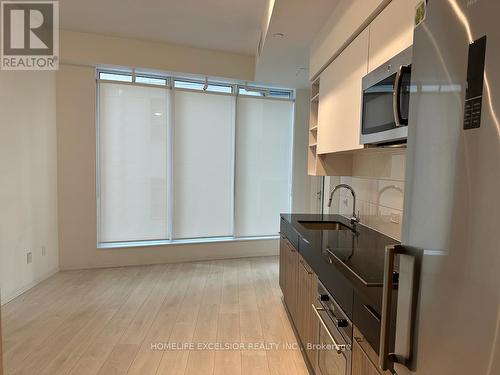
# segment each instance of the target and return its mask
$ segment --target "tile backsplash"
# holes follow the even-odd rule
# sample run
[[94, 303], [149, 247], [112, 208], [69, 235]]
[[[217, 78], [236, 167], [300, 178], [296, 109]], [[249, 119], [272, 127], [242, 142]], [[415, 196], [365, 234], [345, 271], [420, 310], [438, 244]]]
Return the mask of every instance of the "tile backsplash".
[[[325, 196], [338, 184], [343, 183], [352, 186], [355, 191], [357, 199], [356, 211], [358, 211], [362, 223], [391, 237], [400, 240], [403, 214], [404, 188], [406, 152], [402, 150], [383, 152], [372, 152], [354, 156], [353, 161], [353, 176], [329, 176], [325, 182]], [[325, 207], [325, 212], [338, 213], [350, 217], [352, 213], [352, 195], [347, 189], [341, 189], [334, 197], [331, 208]], [[324, 201], [328, 202], [328, 195]]]

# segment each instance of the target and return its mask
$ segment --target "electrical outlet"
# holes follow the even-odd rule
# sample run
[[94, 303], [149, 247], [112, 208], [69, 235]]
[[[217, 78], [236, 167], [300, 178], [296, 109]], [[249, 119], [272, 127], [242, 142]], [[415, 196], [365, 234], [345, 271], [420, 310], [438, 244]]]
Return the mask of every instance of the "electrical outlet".
[[46, 256], [46, 247], [44, 246], [42, 246], [41, 251], [42, 256]]
[[29, 250], [26, 254], [26, 258], [27, 264], [31, 264], [33, 260], [32, 257], [32, 252], [30, 251]]
[[398, 224], [400, 223], [401, 217], [399, 213], [391, 212], [390, 217], [390, 219], [391, 223]]

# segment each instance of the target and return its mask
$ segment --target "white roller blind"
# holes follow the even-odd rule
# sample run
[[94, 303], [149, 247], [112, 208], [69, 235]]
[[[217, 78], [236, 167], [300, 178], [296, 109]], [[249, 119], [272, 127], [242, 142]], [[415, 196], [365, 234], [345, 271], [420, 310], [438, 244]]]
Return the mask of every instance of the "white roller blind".
[[291, 155], [291, 131], [293, 108], [293, 102], [258, 98], [239, 97], [237, 104], [236, 136], [235, 227], [236, 235], [240, 237], [247, 236], [276, 235], [279, 230], [279, 213], [290, 211]]
[[169, 91], [165, 88], [148, 87], [106, 83], [99, 83], [99, 149], [100, 197], [100, 242], [147, 240], [168, 239], [167, 204], [167, 107]]
[[234, 111], [234, 97], [230, 96], [186, 91], [175, 91], [174, 118], [174, 205], [173, 230], [175, 239], [224, 236], [233, 236], [233, 174], [234, 164], [233, 157], [234, 137], [233, 133]]

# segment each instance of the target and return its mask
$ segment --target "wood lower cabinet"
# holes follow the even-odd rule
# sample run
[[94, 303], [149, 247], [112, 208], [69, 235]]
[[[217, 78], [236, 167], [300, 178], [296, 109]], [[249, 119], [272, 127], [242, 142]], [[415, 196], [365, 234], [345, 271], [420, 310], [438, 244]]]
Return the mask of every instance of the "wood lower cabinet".
[[282, 237], [280, 241], [280, 264], [284, 268], [282, 273], [280, 269], [280, 281], [281, 279], [283, 284], [281, 287], [283, 292], [285, 303], [293, 320], [296, 321], [298, 316], [297, 296], [298, 274], [298, 252], [288, 240]]
[[283, 292], [285, 302], [300, 340], [311, 365], [314, 369], [317, 361], [317, 351], [311, 350], [312, 346], [308, 344], [316, 344], [318, 340], [318, 336], [319, 328], [317, 319], [315, 319], [312, 305], [315, 301], [317, 293], [318, 279], [316, 275], [311, 268], [289, 241], [282, 235], [280, 242], [280, 267], [279, 276], [280, 286]]
[[[3, 375], [3, 357], [2, 340], [2, 328], [1, 309], [1, 305], [0, 307], [0, 375]], [[1, 299], [1, 292], [0, 294], [0, 301]]]
[[[321, 374], [317, 367], [318, 365], [317, 350], [310, 349], [319, 342], [319, 323], [312, 308], [313, 304], [317, 306], [318, 285], [319, 281], [317, 276], [298, 251], [283, 234], [280, 240], [279, 283], [284, 295], [284, 300], [296, 331], [312, 369], [316, 375]], [[353, 331], [352, 356], [352, 375], [392, 375], [389, 371], [382, 372], [378, 366], [378, 355], [355, 325]]]
[[352, 352], [352, 375], [392, 375], [390, 371], [381, 371], [378, 366], [378, 360], [379, 358], [377, 354], [356, 327], [354, 326]]
[[286, 238], [281, 233], [280, 237], [279, 254], [279, 284], [282, 291], [285, 292], [285, 286], [286, 270], [285, 272], [286, 264], [286, 255], [287, 249], [286, 242]]
[[380, 375], [377, 369], [364, 352], [361, 348], [358, 342], [355, 340], [353, 341], [352, 356], [352, 375]]
[[298, 316], [297, 329], [307, 356], [312, 366], [314, 367], [317, 361], [317, 350], [311, 350], [312, 346], [317, 343], [319, 330], [318, 321], [314, 314], [312, 307], [316, 299], [318, 283], [318, 279], [316, 275], [305, 261], [299, 254], [298, 287]]

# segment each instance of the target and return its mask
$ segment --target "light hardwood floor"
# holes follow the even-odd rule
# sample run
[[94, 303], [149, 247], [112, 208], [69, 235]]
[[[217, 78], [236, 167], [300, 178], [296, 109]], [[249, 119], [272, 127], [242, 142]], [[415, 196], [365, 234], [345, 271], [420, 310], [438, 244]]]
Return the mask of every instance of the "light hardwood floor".
[[[300, 351], [287, 349], [283, 345], [297, 343], [281, 301], [281, 292], [278, 285], [278, 258], [274, 257], [254, 258], [64, 272], [57, 274], [3, 307], [4, 363], [6, 375], [114, 375], [130, 374], [137, 375], [203, 375], [207, 374], [234, 375], [307, 375], [307, 370]], [[152, 350], [151, 344], [180, 343], [210, 343], [246, 343], [242, 350]], [[250, 350], [249, 343], [280, 343], [278, 350]]]

